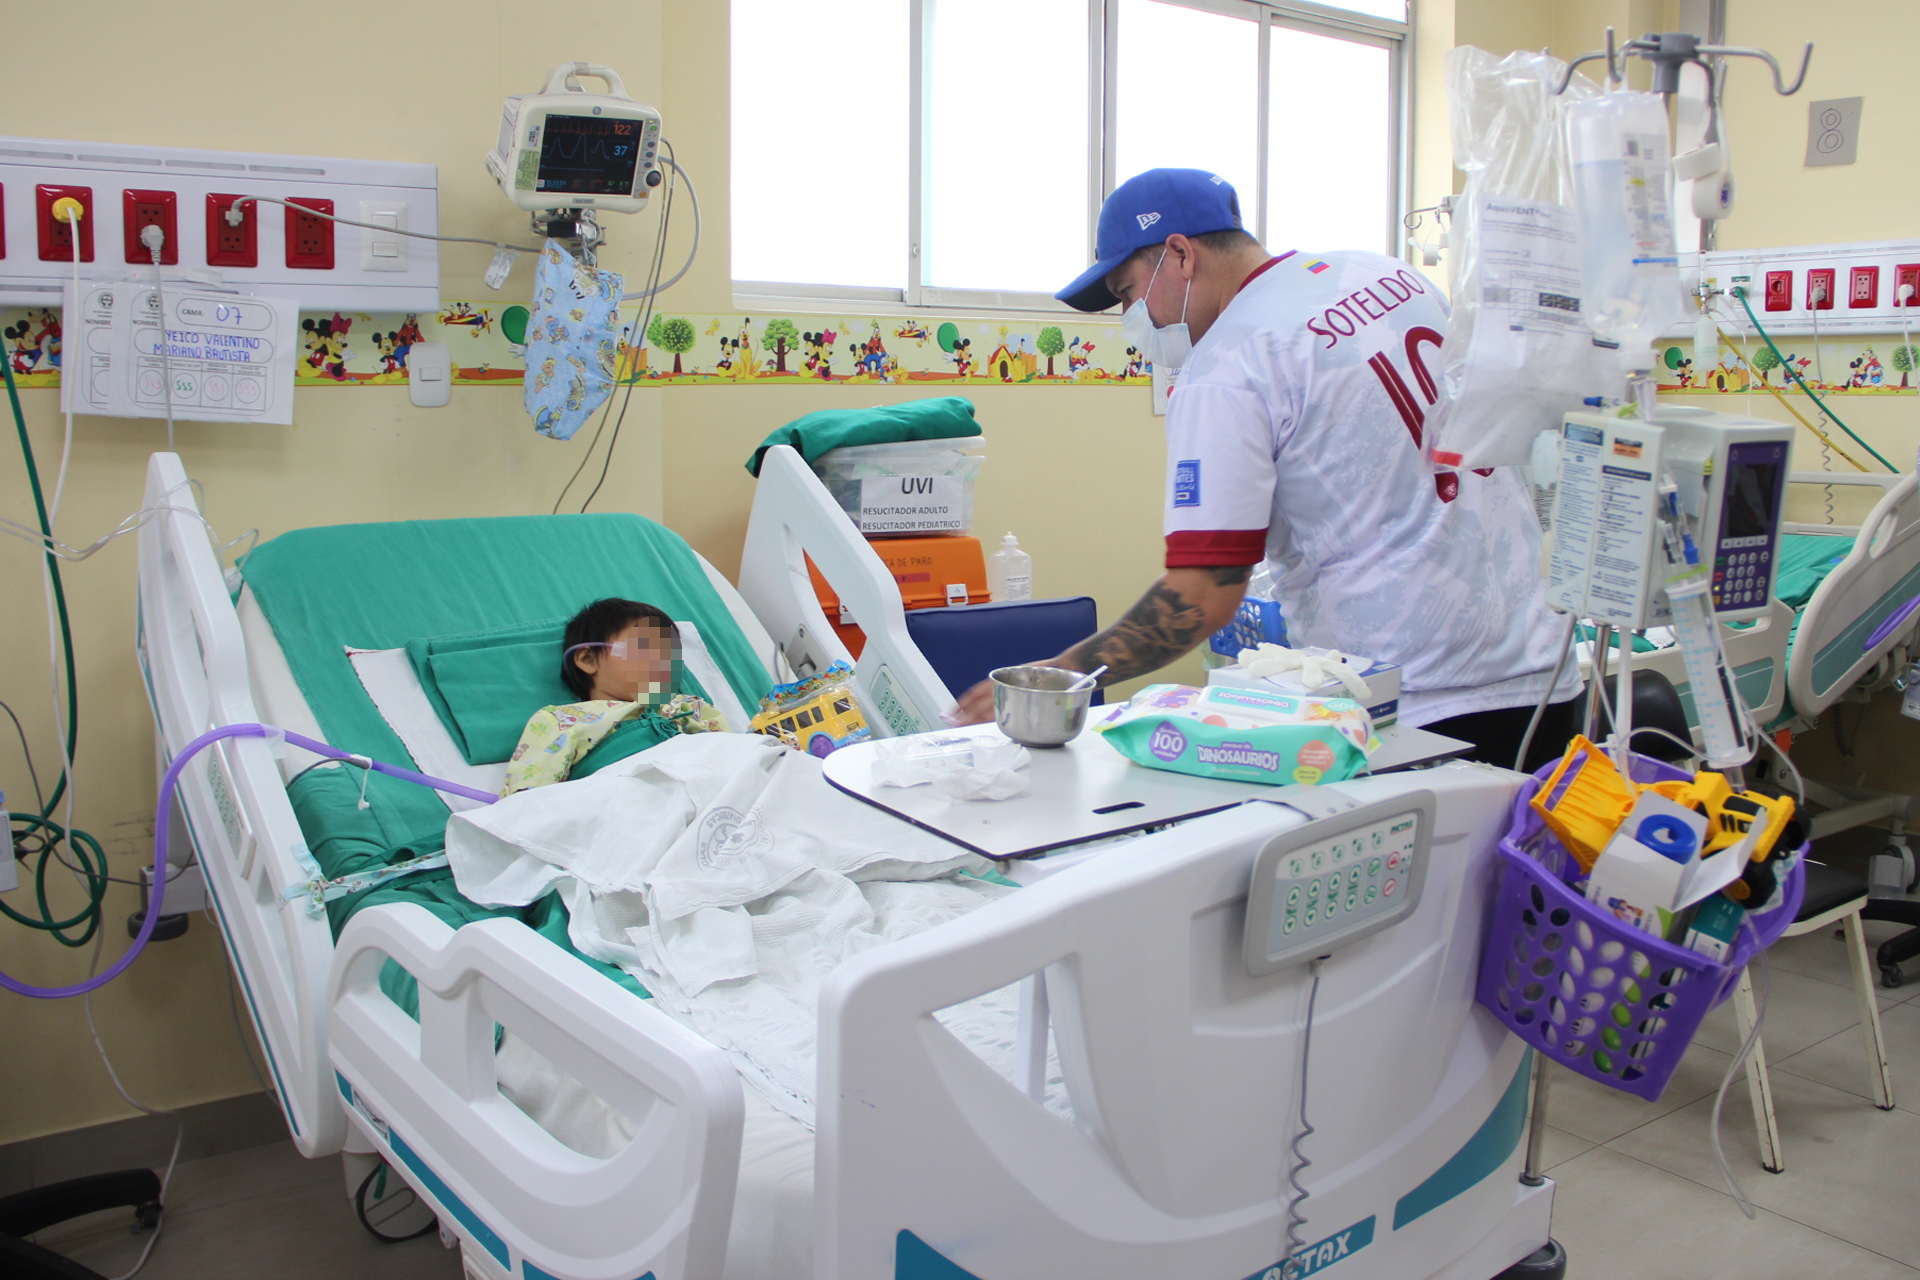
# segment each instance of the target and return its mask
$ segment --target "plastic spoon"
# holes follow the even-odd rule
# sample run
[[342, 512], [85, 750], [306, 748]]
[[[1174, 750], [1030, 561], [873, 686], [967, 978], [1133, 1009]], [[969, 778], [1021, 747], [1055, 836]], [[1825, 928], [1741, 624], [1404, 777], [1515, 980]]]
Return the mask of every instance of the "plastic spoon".
[[1093, 685], [1099, 677], [1109, 669], [1107, 664], [1103, 664], [1093, 671], [1087, 674], [1067, 688], [1064, 692], [1071, 693], [1079, 692]]

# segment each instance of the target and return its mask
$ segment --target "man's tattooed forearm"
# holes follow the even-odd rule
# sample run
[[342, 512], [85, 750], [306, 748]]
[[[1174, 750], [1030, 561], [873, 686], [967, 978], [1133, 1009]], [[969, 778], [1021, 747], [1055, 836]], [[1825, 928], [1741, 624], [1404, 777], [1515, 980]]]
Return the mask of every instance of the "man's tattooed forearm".
[[1100, 679], [1103, 686], [1153, 672], [1189, 651], [1208, 631], [1204, 608], [1188, 601], [1164, 582], [1156, 583], [1118, 622], [1071, 650], [1068, 657], [1075, 668], [1088, 672], [1103, 664], [1109, 668]]

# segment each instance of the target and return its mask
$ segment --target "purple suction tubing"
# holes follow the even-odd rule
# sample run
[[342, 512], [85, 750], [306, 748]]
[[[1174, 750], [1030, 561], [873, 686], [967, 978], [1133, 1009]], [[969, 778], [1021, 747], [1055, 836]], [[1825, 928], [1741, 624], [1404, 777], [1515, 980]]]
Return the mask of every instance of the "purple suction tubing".
[[127, 969], [144, 949], [160, 916], [167, 878], [169, 821], [171, 807], [180, 773], [191, 759], [218, 740], [235, 737], [260, 737], [281, 740], [323, 757], [344, 761], [417, 785], [485, 803], [497, 802], [497, 795], [350, 753], [306, 736], [258, 723], [244, 723], [214, 728], [191, 741], [171, 762], [160, 784], [155, 823], [155, 859], [148, 906], [140, 929], [127, 951], [104, 972], [81, 983], [57, 987], [37, 987], [0, 972], [0, 988], [32, 998], [57, 999], [84, 995], [103, 987]]

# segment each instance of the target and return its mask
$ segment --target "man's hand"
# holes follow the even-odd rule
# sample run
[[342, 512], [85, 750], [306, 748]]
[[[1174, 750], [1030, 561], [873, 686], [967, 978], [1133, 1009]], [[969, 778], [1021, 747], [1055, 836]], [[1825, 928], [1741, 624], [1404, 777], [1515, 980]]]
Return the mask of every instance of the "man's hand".
[[[1155, 671], [1171, 663], [1232, 620], [1244, 596], [1252, 566], [1171, 569], [1115, 624], [1055, 658], [1035, 663], [1087, 673], [1104, 664], [1108, 668], [1098, 682], [1103, 687]], [[982, 723], [994, 718], [991, 680], [981, 682], [961, 696], [951, 717], [954, 724]]]

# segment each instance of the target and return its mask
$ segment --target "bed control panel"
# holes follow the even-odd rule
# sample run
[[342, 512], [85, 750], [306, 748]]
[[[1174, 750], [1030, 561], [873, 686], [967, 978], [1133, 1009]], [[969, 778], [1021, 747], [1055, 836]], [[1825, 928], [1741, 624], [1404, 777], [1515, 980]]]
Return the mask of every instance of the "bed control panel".
[[1420, 790], [1311, 822], [1272, 839], [1256, 858], [1249, 891], [1244, 957], [1248, 972], [1258, 977], [1309, 960], [1397, 923], [1416, 909], [1423, 887], [1431, 844], [1435, 805], [1433, 793]]

